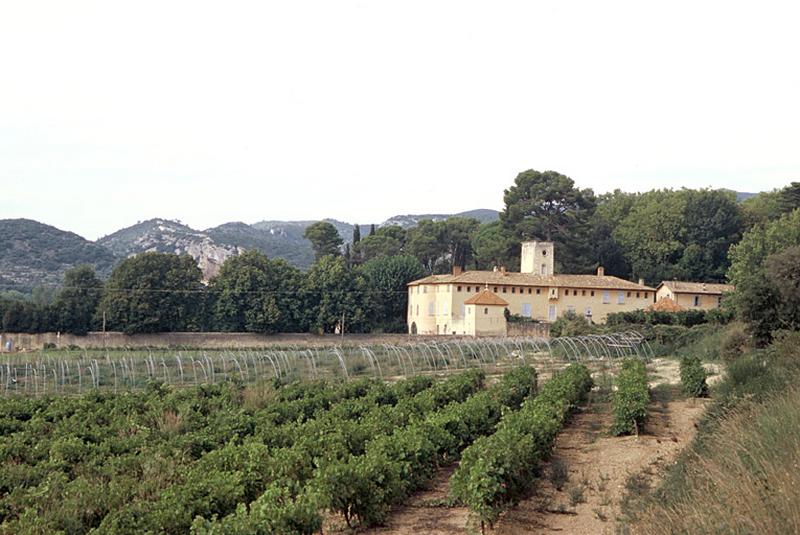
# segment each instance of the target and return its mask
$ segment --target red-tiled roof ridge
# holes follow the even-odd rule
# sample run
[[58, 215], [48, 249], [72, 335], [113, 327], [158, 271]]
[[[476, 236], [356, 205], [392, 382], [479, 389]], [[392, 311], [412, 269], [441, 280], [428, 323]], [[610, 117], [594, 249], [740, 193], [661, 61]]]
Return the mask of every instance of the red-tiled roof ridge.
[[466, 300], [463, 304], [468, 305], [473, 304], [480, 305], [508, 306], [508, 302], [507, 302], [489, 290], [485, 289]]
[[711, 294], [720, 294], [732, 291], [736, 288], [733, 285], [717, 283], [694, 282], [670, 280], [671, 281], [662, 281], [658, 287], [665, 286], [674, 293], [688, 293]]
[[668, 297], [664, 298], [660, 299], [645, 310], [650, 311], [675, 312], [678, 312], [685, 310], [685, 309], [672, 299]]
[[623, 290], [656, 291], [653, 288], [613, 276], [583, 275], [571, 274], [539, 275], [530, 273], [481, 271], [467, 271], [460, 274], [433, 275], [408, 283], [409, 286], [421, 284], [457, 284], [466, 285], [475, 284], [481, 286], [489, 285], [557, 287], [568, 288], [613, 289]]

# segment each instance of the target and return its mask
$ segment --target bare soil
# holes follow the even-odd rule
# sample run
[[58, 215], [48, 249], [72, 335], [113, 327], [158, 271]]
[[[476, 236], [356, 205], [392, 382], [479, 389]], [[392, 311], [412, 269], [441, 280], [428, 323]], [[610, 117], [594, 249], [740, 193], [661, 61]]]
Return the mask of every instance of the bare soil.
[[[655, 396], [651, 406], [645, 432], [637, 437], [611, 437], [608, 432], [612, 419], [610, 402], [595, 395], [595, 399], [576, 413], [558, 438], [552, 459], [544, 466], [534, 494], [504, 514], [489, 533], [504, 534], [566, 533], [571, 534], [614, 534], [621, 511], [620, 504], [628, 477], [645, 472], [655, 478], [694, 437], [696, 423], [704, 411], [707, 400], [673, 399], [668, 395]], [[447, 535], [480, 533], [480, 529], [465, 507], [447, 507], [448, 484], [455, 465], [441, 469], [428, 490], [418, 493], [393, 511], [385, 526], [364, 532], [390, 535]], [[679, 380], [676, 360], [660, 359], [652, 364], [655, 383], [676, 384]], [[560, 471], [562, 482], [557, 476]]]

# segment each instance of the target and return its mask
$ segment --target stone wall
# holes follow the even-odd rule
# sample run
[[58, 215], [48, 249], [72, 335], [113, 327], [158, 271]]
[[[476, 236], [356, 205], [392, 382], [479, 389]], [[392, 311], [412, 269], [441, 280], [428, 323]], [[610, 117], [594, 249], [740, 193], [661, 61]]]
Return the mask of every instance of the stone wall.
[[507, 322], [507, 336], [514, 337], [534, 337], [549, 338], [550, 328], [550, 323], [518, 322]]

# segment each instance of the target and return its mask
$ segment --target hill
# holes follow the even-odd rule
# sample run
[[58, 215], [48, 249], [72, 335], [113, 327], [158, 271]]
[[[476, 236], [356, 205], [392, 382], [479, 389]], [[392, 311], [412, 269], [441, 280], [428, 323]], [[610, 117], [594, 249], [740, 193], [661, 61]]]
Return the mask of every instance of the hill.
[[454, 214], [433, 214], [411, 215], [399, 215], [388, 219], [380, 225], [382, 226], [397, 225], [407, 229], [417, 225], [420, 221], [425, 220], [442, 221], [452, 217], [466, 217], [476, 219], [482, 223], [486, 223], [494, 221], [499, 218], [499, 211], [488, 209], [477, 209]]
[[195, 230], [179, 222], [165, 219], [151, 219], [136, 224], [99, 239], [97, 243], [121, 258], [144, 252], [157, 252], [181, 254], [188, 254], [196, 259], [205, 279], [215, 276], [223, 262], [231, 256], [235, 256], [248, 248], [232, 243], [220, 243], [207, 233]]
[[40, 285], [58, 285], [62, 283], [64, 273], [73, 267], [83, 264], [91, 264], [101, 276], [108, 276], [117, 259], [113, 252], [102, 246], [87, 240], [76, 234], [28, 219], [2, 219], [0, 223], [0, 289], [27, 292]]
[[[65, 272], [72, 267], [85, 263], [93, 265], [101, 276], [107, 276], [116, 262], [125, 257], [149, 251], [192, 255], [198, 263], [206, 280], [215, 276], [223, 262], [228, 258], [250, 249], [259, 250], [271, 258], [282, 258], [302, 269], [310, 268], [314, 257], [311, 245], [304, 237], [305, 228], [316, 221], [284, 221], [264, 220], [251, 225], [241, 222], [231, 222], [201, 231], [174, 220], [155, 218], [119, 230], [92, 242], [77, 235], [32, 220], [20, 219], [0, 220], [0, 290], [18, 290], [26, 294], [39, 285], [55, 286], [61, 284]], [[452, 216], [447, 214], [397, 215], [376, 226], [399, 225], [406, 229], [414, 226], [423, 219], [443, 220]], [[352, 241], [354, 225], [334, 219], [324, 219], [335, 227], [346, 244]], [[483, 222], [497, 219], [497, 211], [480, 209], [453, 215], [477, 218]], [[369, 234], [370, 224], [361, 224], [361, 236]]]

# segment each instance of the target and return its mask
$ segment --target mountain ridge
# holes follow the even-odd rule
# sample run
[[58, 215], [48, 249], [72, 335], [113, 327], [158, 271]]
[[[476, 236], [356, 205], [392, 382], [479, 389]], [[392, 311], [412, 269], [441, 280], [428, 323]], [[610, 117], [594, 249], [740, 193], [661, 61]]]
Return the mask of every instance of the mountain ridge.
[[[165, 218], [151, 218], [117, 230], [94, 241], [87, 240], [77, 234], [29, 219], [0, 219], [0, 290], [15, 290], [27, 292], [40, 285], [59, 286], [66, 270], [81, 264], [93, 265], [100, 276], [106, 277], [117, 262], [129, 256], [149, 251], [191, 255], [197, 262], [206, 281], [214, 277], [226, 259], [250, 249], [259, 250], [271, 258], [281, 258], [304, 270], [313, 263], [314, 255], [310, 242], [304, 238], [305, 228], [318, 220], [300, 220], [294, 221], [264, 220], [251, 224], [238, 221], [229, 222], [203, 230], [197, 230], [179, 221]], [[443, 220], [449, 217], [477, 215], [482, 222], [497, 219], [499, 212], [488, 209], [480, 209], [454, 214], [395, 215], [375, 227], [397, 224], [407, 229], [424, 219]], [[328, 218], [321, 220], [331, 223], [337, 230], [345, 243], [352, 243], [354, 224]], [[371, 224], [359, 224], [362, 237], [368, 235]]]

